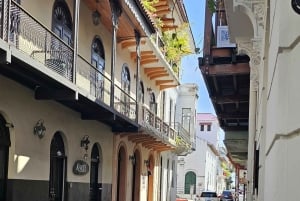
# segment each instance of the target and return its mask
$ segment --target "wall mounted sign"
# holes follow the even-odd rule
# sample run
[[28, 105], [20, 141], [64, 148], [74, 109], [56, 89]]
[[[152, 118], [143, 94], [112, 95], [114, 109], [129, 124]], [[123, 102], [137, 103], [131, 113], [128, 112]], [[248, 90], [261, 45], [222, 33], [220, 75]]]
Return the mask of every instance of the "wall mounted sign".
[[89, 166], [85, 161], [81, 160], [76, 160], [73, 166], [73, 173], [76, 175], [84, 175], [88, 173], [89, 171]]

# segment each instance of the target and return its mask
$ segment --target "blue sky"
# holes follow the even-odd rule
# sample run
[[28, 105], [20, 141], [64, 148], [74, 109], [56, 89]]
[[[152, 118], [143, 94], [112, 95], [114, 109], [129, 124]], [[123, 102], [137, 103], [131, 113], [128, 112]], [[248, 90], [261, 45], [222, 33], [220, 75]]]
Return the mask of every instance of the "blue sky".
[[[199, 55], [190, 55], [183, 58], [182, 63], [182, 76], [181, 83], [198, 83], [198, 94], [199, 96], [197, 106], [197, 112], [204, 113], [211, 113], [215, 114], [213, 106], [210, 101], [208, 93], [198, 65], [198, 57], [202, 57], [202, 51]], [[202, 50], [203, 46], [202, 40], [203, 42], [204, 26], [204, 20], [205, 0], [184, 0], [184, 3], [190, 23], [194, 38], [196, 46]]]

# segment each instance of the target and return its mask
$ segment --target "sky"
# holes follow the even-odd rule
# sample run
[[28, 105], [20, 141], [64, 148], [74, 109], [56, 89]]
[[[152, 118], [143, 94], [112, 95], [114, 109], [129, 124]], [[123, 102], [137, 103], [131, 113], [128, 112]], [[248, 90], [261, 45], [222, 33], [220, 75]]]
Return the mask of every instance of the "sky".
[[[198, 62], [198, 57], [202, 57], [202, 51], [198, 54], [190, 55], [183, 58], [182, 63], [182, 74], [181, 83], [198, 83], [198, 94], [199, 96], [197, 106], [197, 113], [211, 113], [215, 114], [215, 112], [207, 91], [202, 75], [199, 69]], [[203, 49], [204, 20], [205, 0], [183, 0], [189, 20], [192, 31], [194, 38], [195, 44], [197, 48]]]

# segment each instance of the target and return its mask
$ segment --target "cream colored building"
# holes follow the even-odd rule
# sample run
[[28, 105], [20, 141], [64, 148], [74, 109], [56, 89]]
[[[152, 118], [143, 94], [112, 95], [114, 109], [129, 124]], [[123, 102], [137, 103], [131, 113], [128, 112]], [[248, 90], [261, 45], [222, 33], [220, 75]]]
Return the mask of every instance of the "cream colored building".
[[[32, 0], [22, 1], [0, 0], [0, 201], [52, 200], [57, 201], [76, 200], [111, 201], [175, 200], [174, 193], [177, 185], [173, 178], [176, 170], [176, 155], [185, 152], [191, 152], [194, 135], [184, 130], [181, 122], [182, 106], [175, 105], [182, 99], [179, 77], [179, 62], [166, 58], [166, 45], [162, 38], [162, 34], [175, 29], [188, 22], [183, 3], [161, 0], [153, 6], [156, 11], [149, 12], [141, 1], [117, 0]], [[159, 16], [164, 24], [164, 27], [156, 27], [154, 16]], [[193, 51], [194, 42], [188, 26], [187, 37]], [[190, 99], [195, 102], [197, 95], [195, 88], [191, 88]], [[193, 126], [193, 114], [189, 126]]]
[[300, 140], [299, 135], [299, 81], [298, 77], [299, 73], [299, 38], [300, 30], [298, 27], [300, 20], [299, 1], [294, 0], [282, 1], [259, 0], [255, 1], [249, 0], [225, 0], [224, 5], [228, 27], [228, 33], [230, 37], [230, 42], [236, 44], [238, 55], [248, 55], [250, 59], [249, 63], [250, 67], [249, 108], [249, 126], [247, 132], [248, 147], [246, 169], [247, 201], [257, 200], [262, 201], [298, 200], [299, 172], [300, 163], [297, 154], [299, 151]]

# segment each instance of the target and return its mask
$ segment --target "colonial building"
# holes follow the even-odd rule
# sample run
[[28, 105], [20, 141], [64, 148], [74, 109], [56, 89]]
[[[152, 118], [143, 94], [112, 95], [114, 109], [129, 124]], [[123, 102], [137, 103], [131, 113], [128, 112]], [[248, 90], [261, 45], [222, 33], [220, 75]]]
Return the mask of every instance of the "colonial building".
[[227, 164], [225, 156], [220, 154], [219, 150], [220, 148], [219, 143], [220, 133], [220, 129], [217, 117], [215, 115], [208, 113], [198, 113], [196, 120], [196, 150], [190, 154], [185, 156], [178, 156], [177, 175], [177, 195], [182, 198], [193, 199], [200, 195], [202, 191], [218, 191], [218, 193], [225, 189], [224, 181], [226, 177], [223, 174], [223, 169], [221, 163], [225, 161]]
[[[237, 93], [230, 98], [232, 103], [234, 99], [237, 106], [244, 99], [240, 92], [243, 87], [249, 92], [248, 115], [248, 123], [243, 133], [241, 132], [242, 126], [239, 121], [233, 122], [240, 126], [236, 131], [236, 146], [231, 146], [232, 158], [247, 169], [246, 175], [241, 175], [239, 180], [246, 186], [247, 200], [273, 201], [298, 199], [297, 187], [299, 186], [299, 170], [300, 165], [297, 155], [300, 143], [299, 132], [299, 93], [297, 93], [299, 86], [298, 76], [299, 68], [299, 62], [297, 58], [299, 54], [299, 38], [300, 30], [296, 28], [300, 21], [299, 0], [278, 1], [260, 0], [256, 1], [248, 0], [227, 0], [219, 1], [222, 5], [216, 9], [216, 13], [223, 15], [223, 19], [226, 23], [228, 42], [236, 44], [235, 54], [249, 57], [249, 70], [236, 62], [227, 66], [234, 67], [224, 75], [223, 80], [228, 75], [235, 77], [236, 81], [234, 85]], [[205, 36], [209, 44], [211, 29], [207, 25]], [[231, 114], [231, 119], [243, 114], [240, 110], [236, 110]], [[214, 67], [211, 63], [201, 65], [202, 69]], [[247, 75], [243, 81], [238, 79], [242, 71]], [[241, 147], [243, 137], [248, 144]], [[220, 94], [224, 101], [229, 94]], [[214, 51], [205, 53], [204, 57], [210, 55]], [[207, 13], [207, 20], [211, 19], [211, 14]], [[206, 85], [212, 90], [213, 84]], [[228, 137], [233, 137], [233, 133], [229, 133]], [[247, 154], [242, 157], [241, 151]], [[238, 61], [235, 56], [232, 61]]]
[[[188, 22], [183, 3], [164, 0], [149, 4], [141, 0], [30, 0], [22, 1], [0, 0], [0, 201], [54, 200], [58, 201], [67, 200], [123, 201], [130, 200], [171, 200], [176, 184], [173, 179], [176, 169], [176, 154], [189, 153], [193, 147], [194, 134], [184, 128], [194, 126], [193, 113], [186, 113], [185, 107], [175, 104], [183, 98], [179, 87], [180, 59], [182, 55], [189, 53], [184, 44], [178, 44], [181, 25]], [[194, 50], [194, 43], [188, 25], [184, 33], [191, 50]], [[191, 91], [189, 97], [194, 104], [197, 97], [197, 88], [187, 86]], [[171, 40], [176, 43], [179, 53], [170, 57]], [[182, 122], [182, 115], [190, 120]], [[191, 105], [189, 110], [193, 111], [195, 106]]]

